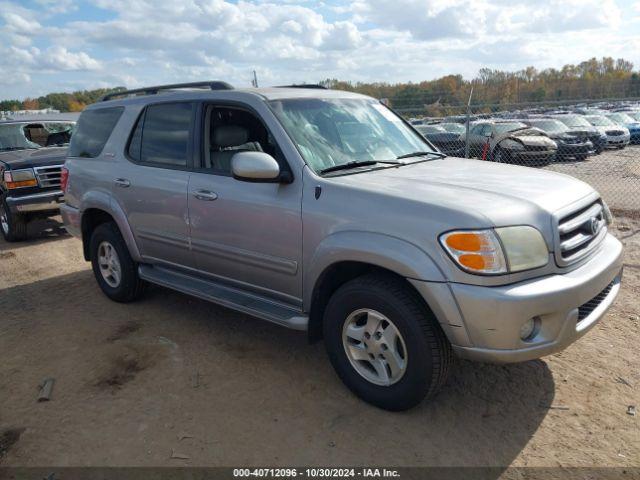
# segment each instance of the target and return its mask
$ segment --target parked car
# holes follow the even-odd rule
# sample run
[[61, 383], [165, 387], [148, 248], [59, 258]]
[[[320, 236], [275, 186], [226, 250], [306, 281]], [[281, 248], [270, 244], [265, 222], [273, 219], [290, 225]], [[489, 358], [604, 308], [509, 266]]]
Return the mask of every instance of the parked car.
[[54, 119], [26, 119], [19, 120], [0, 121], [0, 229], [5, 240], [12, 242], [23, 240], [27, 237], [27, 223], [33, 219], [58, 215], [63, 196], [60, 186], [61, 170], [75, 123], [60, 118]]
[[459, 156], [464, 156], [465, 145], [463, 141], [460, 140], [460, 133], [450, 132], [446, 130], [439, 125], [419, 125], [415, 126], [416, 130], [421, 133], [424, 137], [436, 146], [439, 150], [448, 155]]
[[574, 114], [560, 114], [549, 117], [560, 121], [566, 125], [573, 134], [582, 136], [587, 140], [591, 141], [595, 149], [595, 153], [598, 154], [605, 150], [607, 143], [607, 136], [589, 123], [582, 115]]
[[640, 123], [626, 113], [622, 112], [614, 112], [606, 115], [607, 118], [613, 121], [616, 125], [624, 127], [629, 130], [630, 138], [630, 143], [640, 143]]
[[[146, 282], [168, 287], [293, 329], [306, 330], [311, 342], [323, 338], [330, 360], [343, 383], [367, 402], [391, 410], [404, 410], [435, 394], [446, 380], [453, 355], [482, 361], [519, 362], [558, 352], [583, 335], [601, 320], [619, 292], [622, 267], [622, 244], [607, 231], [612, 215], [594, 188], [572, 177], [548, 171], [444, 156], [384, 104], [357, 93], [308, 88], [234, 89], [220, 81], [118, 92], [86, 108], [80, 117], [65, 166], [63, 217], [67, 230], [82, 239], [84, 253], [104, 294], [118, 303], [140, 298]], [[541, 132], [534, 136], [546, 145], [551, 141]]]
[[589, 123], [595, 127], [607, 136], [607, 146], [609, 147], [622, 149], [630, 143], [630, 133], [627, 128], [618, 125], [604, 115], [586, 115], [585, 117]]
[[448, 132], [454, 133], [458, 135], [459, 136], [465, 133], [466, 133], [466, 126], [467, 125], [458, 123], [450, 122], [443, 122], [438, 124], [439, 126]]
[[[474, 123], [469, 132], [469, 145], [470, 155], [501, 163], [515, 163], [524, 165], [547, 164], [555, 158], [557, 147], [556, 143], [541, 130], [530, 127], [519, 121], [502, 121], [488, 120]], [[463, 134], [460, 139], [464, 142], [467, 134]]]
[[526, 124], [544, 131], [557, 145], [556, 160], [565, 160], [573, 158], [579, 161], [583, 161], [590, 155], [596, 153], [593, 144], [583, 136], [574, 134], [565, 124], [555, 119], [539, 118], [531, 118], [522, 121]]
[[635, 121], [636, 121], [640, 122], [640, 111], [638, 110], [633, 110], [635, 111], [630, 111], [624, 112]]

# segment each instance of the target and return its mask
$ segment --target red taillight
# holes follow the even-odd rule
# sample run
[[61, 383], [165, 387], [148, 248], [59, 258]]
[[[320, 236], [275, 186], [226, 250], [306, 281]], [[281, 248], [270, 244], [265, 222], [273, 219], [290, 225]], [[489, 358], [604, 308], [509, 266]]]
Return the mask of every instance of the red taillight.
[[60, 182], [62, 191], [66, 194], [68, 184], [69, 172], [67, 168], [66, 167], [62, 167], [61, 172]]

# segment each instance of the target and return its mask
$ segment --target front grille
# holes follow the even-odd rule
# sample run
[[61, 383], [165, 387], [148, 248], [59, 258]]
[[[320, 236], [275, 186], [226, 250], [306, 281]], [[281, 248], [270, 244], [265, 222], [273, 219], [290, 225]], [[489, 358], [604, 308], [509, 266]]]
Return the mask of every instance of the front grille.
[[529, 151], [547, 151], [549, 148], [547, 146], [541, 145], [527, 145], [526, 148]]
[[61, 183], [61, 173], [62, 165], [56, 165], [54, 166], [50, 166], [36, 167], [34, 168], [39, 184], [42, 188], [55, 187], [60, 187]]
[[607, 232], [606, 221], [604, 215], [604, 209], [602, 204], [599, 200], [561, 218], [558, 224], [558, 247], [556, 251], [556, 257], [557, 261], [560, 266], [566, 266], [578, 261], [587, 255], [597, 247], [604, 238]]
[[619, 130], [614, 130], [610, 131], [606, 131], [606, 134], [610, 136], [620, 136], [624, 134], [624, 132]]
[[578, 308], [578, 323], [586, 318], [602, 303], [609, 294], [614, 286], [615, 280], [614, 280], [603, 290], [597, 295], [593, 298]]

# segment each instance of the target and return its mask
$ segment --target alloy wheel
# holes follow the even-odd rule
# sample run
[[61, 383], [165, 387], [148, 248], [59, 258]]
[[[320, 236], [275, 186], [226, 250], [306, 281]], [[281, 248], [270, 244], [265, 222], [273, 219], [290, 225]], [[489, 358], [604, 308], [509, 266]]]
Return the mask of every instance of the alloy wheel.
[[342, 336], [345, 353], [356, 372], [370, 382], [382, 386], [389, 386], [399, 381], [407, 370], [408, 358], [406, 346], [403, 338], [395, 324], [383, 314], [371, 309], [359, 309], [350, 314], [345, 321]]

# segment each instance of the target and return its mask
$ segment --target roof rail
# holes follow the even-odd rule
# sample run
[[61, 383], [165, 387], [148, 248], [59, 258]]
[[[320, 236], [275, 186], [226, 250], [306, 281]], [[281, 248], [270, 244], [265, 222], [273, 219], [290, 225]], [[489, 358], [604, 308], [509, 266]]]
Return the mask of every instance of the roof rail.
[[275, 87], [277, 88], [293, 88], [312, 89], [327, 89], [327, 87], [317, 84], [299, 84], [297, 85], [285, 85]]
[[164, 90], [186, 89], [193, 88], [207, 88], [211, 90], [230, 90], [234, 87], [224, 81], [208, 81], [204, 82], [197, 82], [174, 84], [163, 85], [147, 87], [136, 89], [113, 92], [105, 95], [99, 101], [107, 101], [119, 97], [134, 95], [149, 95], [156, 94]]

